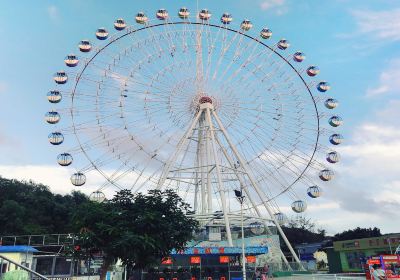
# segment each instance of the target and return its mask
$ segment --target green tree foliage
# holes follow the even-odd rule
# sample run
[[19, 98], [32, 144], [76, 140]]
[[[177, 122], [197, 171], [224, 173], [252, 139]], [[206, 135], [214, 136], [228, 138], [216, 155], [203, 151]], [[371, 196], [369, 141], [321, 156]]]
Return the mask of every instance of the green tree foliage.
[[69, 195], [64, 196], [52, 194], [47, 187], [41, 184], [37, 184], [31, 181], [27, 182], [22, 181], [5, 179], [0, 177], [0, 235], [46, 234], [53, 233], [67, 233], [72, 231], [70, 223], [74, 209], [79, 205], [89, 200], [88, 197], [79, 192], [73, 192]]
[[168, 256], [172, 249], [181, 250], [192, 237], [192, 233], [198, 228], [198, 222], [186, 216], [189, 206], [176, 193], [171, 190], [162, 191], [156, 190], [149, 191], [149, 195], [137, 194], [133, 195], [129, 190], [122, 190], [111, 200], [103, 203], [89, 202], [80, 206], [75, 213], [73, 220], [75, 230], [80, 232], [76, 243], [79, 247], [76, 253], [80, 253], [92, 255], [101, 251], [104, 259], [101, 276], [103, 280], [106, 272], [112, 263], [119, 259], [125, 264], [140, 269], [155, 263], [159, 263], [162, 258]]
[[[311, 219], [307, 218], [304, 216], [300, 216], [295, 218], [290, 219], [287, 226], [282, 226], [283, 231], [293, 247], [305, 243], [312, 243], [321, 242], [325, 240], [326, 234], [325, 230], [320, 229], [316, 229], [315, 223], [312, 222]], [[285, 243], [281, 239], [281, 247], [284, 252], [289, 252], [289, 251]]]
[[380, 229], [375, 227], [373, 228], [362, 228], [358, 227], [354, 229], [350, 229], [337, 234], [333, 236], [333, 241], [339, 241], [357, 239], [363, 238], [378, 237], [382, 236]]

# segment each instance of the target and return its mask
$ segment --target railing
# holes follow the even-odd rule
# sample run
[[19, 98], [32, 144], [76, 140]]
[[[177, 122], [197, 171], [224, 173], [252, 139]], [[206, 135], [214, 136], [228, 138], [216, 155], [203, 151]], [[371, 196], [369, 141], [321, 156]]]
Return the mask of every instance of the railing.
[[44, 235], [32, 235], [10, 236], [0, 236], [0, 245], [9, 245], [13, 246], [17, 245], [38, 246], [57, 246], [69, 244], [74, 244], [74, 234], [46, 234]]
[[[0, 279], [39, 279], [48, 280], [50, 279], [34, 271], [29, 268], [18, 263], [4, 256], [0, 255]], [[14, 265], [14, 270], [11, 269], [11, 264]]]
[[365, 274], [361, 273], [355, 273], [350, 275], [336, 274], [294, 274], [291, 276], [284, 279], [297, 280], [320, 280], [318, 279], [325, 280], [356, 280], [365, 279]]

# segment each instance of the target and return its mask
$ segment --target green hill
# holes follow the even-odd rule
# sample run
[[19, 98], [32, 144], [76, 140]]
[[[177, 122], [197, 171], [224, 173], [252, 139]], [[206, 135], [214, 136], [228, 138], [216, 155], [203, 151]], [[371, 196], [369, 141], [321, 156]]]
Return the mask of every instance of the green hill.
[[73, 192], [69, 195], [61, 195], [50, 192], [48, 187], [41, 184], [37, 184], [31, 181], [27, 182], [7, 179], [0, 177], [0, 235], [48, 234], [51, 233], [64, 233], [71, 232], [70, 223], [72, 213], [77, 206], [88, 200], [87, 196], [79, 192]]

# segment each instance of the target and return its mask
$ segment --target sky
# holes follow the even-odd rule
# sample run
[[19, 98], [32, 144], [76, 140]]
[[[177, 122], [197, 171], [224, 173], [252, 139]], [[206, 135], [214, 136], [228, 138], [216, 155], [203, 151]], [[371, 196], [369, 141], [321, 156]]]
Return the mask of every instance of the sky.
[[[320, 67], [324, 76], [332, 85], [332, 95], [341, 102], [337, 112], [346, 120], [341, 132], [347, 140], [339, 149], [343, 160], [336, 168], [337, 178], [325, 191], [323, 199], [309, 206], [307, 216], [331, 234], [357, 226], [381, 228], [384, 233], [399, 232], [400, 210], [400, 134], [398, 122], [400, 111], [400, 6], [399, 0], [253, 0], [249, 1], [227, 0], [212, 1], [199, 0], [199, 8], [207, 8], [217, 14], [228, 11], [238, 18], [250, 18], [257, 27], [269, 26], [277, 37], [286, 37], [298, 49], [304, 50], [308, 59]], [[53, 87], [52, 74], [63, 67], [63, 57], [76, 48], [77, 43], [103, 25], [111, 26], [114, 20], [121, 17], [131, 21], [136, 13], [142, 10], [150, 14], [163, 7], [173, 12], [184, 6], [195, 9], [196, 1], [181, 0], [113, 1], [76, 0], [26, 1], [2, 1], [0, 9], [0, 175], [5, 178], [30, 179], [50, 186], [52, 192], [67, 193], [73, 190], [69, 183], [69, 170], [60, 168], [55, 162], [56, 150], [49, 146], [47, 139], [49, 128], [44, 121], [44, 114], [49, 108], [46, 98], [47, 91]]]

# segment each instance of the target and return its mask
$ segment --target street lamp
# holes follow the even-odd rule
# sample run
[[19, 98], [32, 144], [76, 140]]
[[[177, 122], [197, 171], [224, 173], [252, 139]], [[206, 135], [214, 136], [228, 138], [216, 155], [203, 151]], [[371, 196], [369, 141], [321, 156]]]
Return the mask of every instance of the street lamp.
[[241, 206], [241, 226], [242, 244], [242, 264], [243, 280], [246, 280], [246, 269], [245, 265], [246, 261], [245, 254], [244, 233], [243, 214], [243, 203], [245, 199], [245, 197], [242, 193], [242, 190], [234, 190], [235, 194], [235, 195]]

